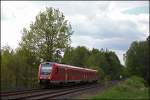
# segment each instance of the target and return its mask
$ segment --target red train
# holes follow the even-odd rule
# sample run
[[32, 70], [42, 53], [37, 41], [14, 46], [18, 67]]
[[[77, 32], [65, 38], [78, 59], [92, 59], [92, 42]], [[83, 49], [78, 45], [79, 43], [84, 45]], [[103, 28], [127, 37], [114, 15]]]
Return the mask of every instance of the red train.
[[65, 83], [69, 84], [67, 83], [73, 83], [90, 82], [96, 82], [98, 79], [97, 71], [95, 70], [84, 68], [78, 67], [62, 64], [60, 64], [52, 62], [44, 62], [39, 65], [38, 80], [41, 85], [56, 84]]

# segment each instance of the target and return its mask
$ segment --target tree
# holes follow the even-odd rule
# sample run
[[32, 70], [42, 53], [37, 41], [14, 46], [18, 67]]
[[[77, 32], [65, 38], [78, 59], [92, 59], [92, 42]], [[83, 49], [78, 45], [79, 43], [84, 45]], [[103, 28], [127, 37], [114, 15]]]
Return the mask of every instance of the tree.
[[105, 53], [106, 59], [107, 61], [109, 66], [108, 66], [107, 70], [107, 74], [109, 74], [112, 80], [113, 79], [119, 79], [119, 77], [122, 73], [122, 67], [124, 66], [121, 65], [119, 60], [116, 54], [115, 53], [110, 51], [111, 52], [107, 52]]
[[36, 54], [39, 58], [44, 60], [45, 61], [61, 61], [58, 59], [62, 57], [60, 56], [59, 56], [64, 49], [70, 46], [71, 41], [70, 37], [72, 34], [73, 32], [70, 23], [66, 20], [64, 15], [58, 10], [51, 8], [46, 8], [46, 11], [42, 12], [41, 12], [37, 15], [34, 23], [30, 24], [30, 30], [27, 30], [25, 27], [23, 30], [23, 35], [22, 40], [20, 44], [21, 47], [24, 47], [32, 52], [32, 54]]
[[14, 64], [16, 64], [18, 69], [19, 69], [20, 78], [19, 81], [23, 87], [30, 87], [28, 88], [33, 87], [31, 86], [37, 82], [37, 74], [38, 66], [40, 61], [38, 60], [34, 54], [31, 54], [31, 53], [28, 49], [24, 48], [17, 48], [16, 51], [15, 56], [14, 54], [15, 59]]
[[14, 57], [14, 51], [8, 46], [6, 46], [2, 48], [1, 51], [1, 80], [0, 78], [1, 82], [1, 88], [4, 89], [8, 88], [13, 87], [16, 85], [16, 76], [15, 72], [16, 66], [13, 65]]
[[75, 48], [68, 48], [65, 52], [63, 59], [63, 63], [64, 63], [76, 66], [81, 67], [85, 67], [84, 64], [85, 66], [84, 62], [85, 63], [89, 55], [89, 51], [86, 47], [82, 46], [83, 47], [79, 46]]
[[64, 53], [62, 60], [62, 63], [70, 65], [73, 65], [73, 56], [74, 48], [72, 47], [68, 48], [67, 48]]
[[1, 50], [1, 59], [2, 57], [1, 64], [1, 85], [2, 89], [19, 88], [25, 87], [24, 88], [30, 87], [28, 88], [33, 87], [32, 83], [33, 84], [36, 84], [36, 85], [33, 86], [38, 86], [37, 85], [37, 72], [38, 68], [36, 67], [38, 66], [37, 63], [35, 64], [31, 63], [33, 62], [39, 62], [34, 60], [37, 60], [32, 56], [31, 56], [29, 51], [28, 51], [24, 48], [25, 49], [19, 48], [18, 48], [15, 50], [12, 49], [8, 46], [4, 46]]
[[138, 41], [140, 42], [135, 41], [132, 43], [130, 47], [126, 53], [126, 61], [125, 63], [127, 67], [127, 69], [129, 73], [129, 75], [135, 75], [143, 77], [143, 78], [149, 82], [150, 85], [149, 74], [149, 47], [148, 38], [147, 41]]

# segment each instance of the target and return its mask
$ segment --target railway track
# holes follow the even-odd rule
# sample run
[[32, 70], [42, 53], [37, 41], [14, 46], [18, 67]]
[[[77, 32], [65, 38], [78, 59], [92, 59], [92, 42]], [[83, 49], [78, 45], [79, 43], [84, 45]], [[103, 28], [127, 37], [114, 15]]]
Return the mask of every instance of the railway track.
[[1, 98], [2, 100], [15, 99], [20, 99], [18, 100], [23, 99], [28, 99], [26, 100], [31, 99], [29, 100], [38, 99], [50, 99], [64, 95], [70, 94], [73, 93], [80, 91], [86, 90], [92, 88], [96, 87], [98, 84], [88, 84], [84, 85], [80, 85], [82, 86], [78, 85], [69, 87], [62, 88], [58, 89], [60, 88], [52, 89], [37, 89], [22, 91], [11, 92], [9, 93], [1, 94]]
[[[23, 90], [19, 90], [7, 92], [1, 92], [0, 95], [1, 96], [3, 97], [4, 96], [14, 95], [19, 94], [32, 92], [36, 91], [40, 91], [42, 89], [37, 88], [39, 89], [31, 89]], [[44, 89], [43, 88], [43, 90], [44, 90]]]

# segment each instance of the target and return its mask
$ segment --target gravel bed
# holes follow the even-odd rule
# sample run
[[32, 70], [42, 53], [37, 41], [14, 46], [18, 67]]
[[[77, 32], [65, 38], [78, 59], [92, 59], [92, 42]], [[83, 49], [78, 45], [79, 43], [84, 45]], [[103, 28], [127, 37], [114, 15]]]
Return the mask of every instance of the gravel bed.
[[51, 99], [69, 99], [67, 100], [74, 99], [88, 99], [88, 96], [91, 96], [103, 91], [104, 90], [108, 89], [109, 88], [118, 83], [118, 81], [111, 81], [113, 82], [109, 82], [104, 84], [98, 84], [95, 88], [87, 89], [89, 90], [84, 90], [82, 91], [69, 94], [59, 97], [55, 98], [57, 97]]

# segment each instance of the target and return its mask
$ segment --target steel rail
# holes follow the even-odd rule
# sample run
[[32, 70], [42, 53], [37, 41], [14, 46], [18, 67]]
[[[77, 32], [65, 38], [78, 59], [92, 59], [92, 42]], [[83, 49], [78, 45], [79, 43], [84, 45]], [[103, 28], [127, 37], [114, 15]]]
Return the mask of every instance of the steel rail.
[[[8, 99], [6, 100], [11, 99], [24, 99], [29, 98], [27, 99], [32, 98], [34, 98], [35, 96], [35, 98], [40, 96], [53, 94], [60, 93], [66, 91], [78, 89], [80, 88], [90, 86], [88, 84], [83, 86], [81, 86], [83, 85], [79, 86], [71, 87], [73, 86], [69, 87], [60, 89], [54, 89], [56, 90], [52, 89], [54, 90], [50, 89], [52, 90], [48, 89], [50, 90], [46, 89], [45, 90], [31, 91], [33, 90], [29, 91], [22, 91], [18, 93], [12, 93], [8, 95], [7, 95], [4, 96], [4, 95], [0, 98], [4, 100]], [[91, 83], [90, 85], [92, 85]]]

